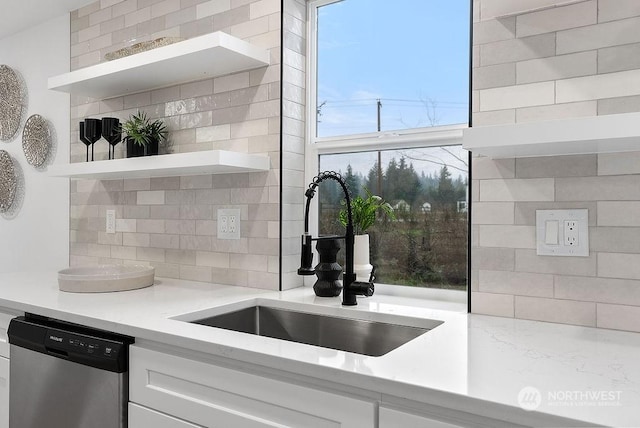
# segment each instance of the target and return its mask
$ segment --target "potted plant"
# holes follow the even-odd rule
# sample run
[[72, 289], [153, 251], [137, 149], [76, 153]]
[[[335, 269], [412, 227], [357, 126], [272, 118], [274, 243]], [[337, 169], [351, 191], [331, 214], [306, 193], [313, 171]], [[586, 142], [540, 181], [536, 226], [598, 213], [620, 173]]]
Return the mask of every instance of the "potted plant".
[[159, 150], [159, 145], [166, 140], [168, 132], [163, 121], [158, 119], [153, 121], [150, 120], [145, 112], [138, 112], [130, 116], [129, 119], [122, 124], [122, 130], [125, 135], [124, 139], [127, 146], [127, 158], [152, 155], [157, 155]]
[[[354, 250], [354, 269], [357, 276], [357, 281], [368, 281], [373, 267], [370, 263], [370, 256], [369, 235], [364, 232], [376, 222], [376, 215], [380, 210], [391, 219], [395, 219], [394, 211], [390, 204], [385, 201], [380, 196], [374, 195], [365, 187], [364, 188], [366, 195], [365, 199], [359, 195], [351, 200], [351, 206], [355, 237]], [[348, 220], [347, 211], [344, 207], [339, 214], [339, 221], [346, 227]]]

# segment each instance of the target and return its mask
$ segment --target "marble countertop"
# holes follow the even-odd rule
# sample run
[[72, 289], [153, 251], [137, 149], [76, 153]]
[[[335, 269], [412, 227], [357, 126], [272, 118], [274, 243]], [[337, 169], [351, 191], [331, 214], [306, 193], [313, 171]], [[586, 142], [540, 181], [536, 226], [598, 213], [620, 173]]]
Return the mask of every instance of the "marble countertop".
[[[445, 310], [455, 306], [447, 303], [380, 295], [360, 299], [357, 307], [342, 308], [340, 298], [317, 298], [309, 288], [278, 292], [159, 278], [153, 287], [126, 292], [85, 294], [59, 292], [55, 272], [0, 274], [0, 308], [34, 313], [133, 336], [141, 340], [154, 341], [378, 392], [385, 395], [412, 400], [523, 424], [535, 424], [536, 416], [541, 413], [598, 425], [640, 427], [640, 334], [633, 333], [469, 314]], [[194, 319], [220, 311], [220, 307], [252, 299], [278, 300], [278, 306], [295, 308], [302, 306], [317, 312], [391, 321], [398, 316], [413, 318], [409, 323], [425, 318], [443, 321], [438, 327], [382, 357], [372, 357], [191, 324], [179, 319]]]

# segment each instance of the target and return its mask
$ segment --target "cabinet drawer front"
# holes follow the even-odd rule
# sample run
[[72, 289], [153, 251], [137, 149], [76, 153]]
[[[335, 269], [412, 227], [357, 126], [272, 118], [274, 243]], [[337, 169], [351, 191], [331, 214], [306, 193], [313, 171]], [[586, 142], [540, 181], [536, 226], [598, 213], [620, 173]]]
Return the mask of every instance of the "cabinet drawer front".
[[8, 313], [0, 312], [0, 357], [4, 357], [9, 358], [9, 347], [7, 333], [8, 328], [10, 320], [16, 316]]
[[187, 422], [158, 412], [129, 402], [128, 409], [128, 428], [135, 428], [203, 428], [201, 427]]
[[375, 407], [374, 403], [327, 392], [225, 368], [202, 362], [139, 347], [133, 345], [130, 350], [130, 397], [131, 401], [206, 427], [225, 427], [240, 426], [244, 428], [287, 427], [324, 428], [336, 427], [351, 428], [374, 428]]
[[465, 428], [461, 425], [456, 425], [432, 419], [426, 417], [404, 412], [397, 410], [384, 407], [380, 407], [379, 412], [379, 428], [451, 428]]

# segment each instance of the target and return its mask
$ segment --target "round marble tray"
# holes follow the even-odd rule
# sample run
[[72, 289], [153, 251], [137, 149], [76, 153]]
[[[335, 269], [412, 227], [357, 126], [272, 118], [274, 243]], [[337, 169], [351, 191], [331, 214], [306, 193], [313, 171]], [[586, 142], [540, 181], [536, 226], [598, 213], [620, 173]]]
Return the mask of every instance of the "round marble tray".
[[108, 292], [132, 290], [147, 287], [153, 285], [155, 268], [151, 267], [139, 265], [99, 265], [95, 266], [77, 267], [65, 269], [58, 272], [58, 281], [60, 290], [68, 292]]

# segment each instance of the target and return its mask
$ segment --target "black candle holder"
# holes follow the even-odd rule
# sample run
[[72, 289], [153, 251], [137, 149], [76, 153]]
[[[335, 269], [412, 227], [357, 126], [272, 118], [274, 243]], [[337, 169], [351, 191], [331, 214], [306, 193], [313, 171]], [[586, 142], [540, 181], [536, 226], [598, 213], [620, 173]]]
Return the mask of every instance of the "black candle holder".
[[343, 287], [339, 278], [342, 271], [341, 265], [337, 263], [337, 254], [341, 248], [340, 237], [334, 237], [326, 236], [318, 238], [316, 246], [316, 250], [318, 251], [320, 260], [318, 264], [315, 268], [315, 272], [317, 279], [313, 287], [315, 294], [320, 297], [335, 297], [340, 295]]

